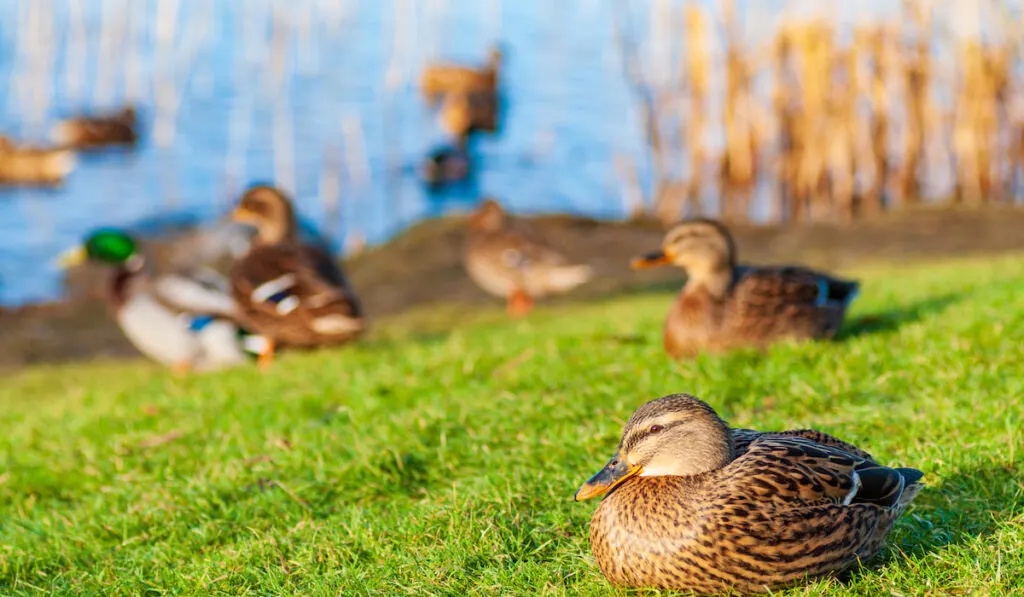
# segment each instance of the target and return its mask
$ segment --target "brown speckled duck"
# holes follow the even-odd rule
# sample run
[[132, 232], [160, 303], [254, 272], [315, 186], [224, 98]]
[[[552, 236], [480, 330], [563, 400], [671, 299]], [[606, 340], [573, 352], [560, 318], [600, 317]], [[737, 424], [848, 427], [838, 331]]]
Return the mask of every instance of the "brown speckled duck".
[[68, 174], [74, 170], [76, 162], [74, 153], [68, 149], [21, 146], [16, 144], [7, 137], [0, 136], [0, 186], [60, 186]]
[[128, 106], [117, 112], [105, 115], [81, 116], [67, 119], [55, 125], [52, 136], [55, 142], [65, 147], [70, 147], [82, 150], [90, 150], [113, 146], [134, 147], [138, 140], [136, 111], [133, 106]]
[[662, 249], [632, 261], [634, 269], [669, 264], [686, 269], [687, 281], [670, 310], [664, 327], [664, 347], [672, 357], [692, 356], [703, 351], [725, 350], [742, 346], [762, 346], [785, 339], [802, 340], [832, 337], [840, 327], [848, 307], [858, 290], [858, 282], [838, 279], [803, 267], [741, 267], [737, 265], [735, 244], [728, 230], [721, 223], [708, 219], [694, 219], [677, 224], [665, 236]]
[[464, 261], [468, 274], [475, 283], [488, 293], [506, 299], [509, 313], [518, 316], [524, 315], [531, 310], [535, 298], [567, 292], [590, 280], [593, 274], [591, 266], [570, 264], [565, 256], [537, 239], [524, 222], [510, 220], [498, 202], [488, 198], [470, 218]]
[[247, 327], [269, 339], [268, 348], [260, 357], [260, 365], [265, 367], [271, 363], [275, 344], [306, 348], [344, 343], [354, 339], [365, 331], [366, 324], [361, 305], [343, 273], [331, 256], [323, 249], [298, 243], [296, 218], [291, 202], [282, 191], [271, 186], [257, 185], [246, 191], [232, 215], [234, 221], [253, 225], [257, 229], [252, 246], [233, 268], [231, 274], [233, 293]]
[[921, 489], [922, 472], [908, 468], [890, 468], [879, 465], [866, 452], [833, 437], [810, 429], [774, 433], [730, 428], [709, 405], [689, 395], [677, 393], [641, 405], [626, 424], [617, 452], [606, 466], [577, 491], [577, 501], [607, 494], [591, 518], [590, 545], [601, 571], [615, 586], [665, 588], [711, 593], [725, 592], [760, 593], [849, 569], [879, 553], [896, 520]]
[[453, 64], [440, 63], [425, 67], [421, 75], [420, 82], [421, 91], [428, 100], [432, 101], [441, 96], [452, 93], [495, 93], [498, 86], [498, 80], [503, 58], [503, 54], [499, 46], [495, 46], [490, 50], [486, 64], [479, 68]]

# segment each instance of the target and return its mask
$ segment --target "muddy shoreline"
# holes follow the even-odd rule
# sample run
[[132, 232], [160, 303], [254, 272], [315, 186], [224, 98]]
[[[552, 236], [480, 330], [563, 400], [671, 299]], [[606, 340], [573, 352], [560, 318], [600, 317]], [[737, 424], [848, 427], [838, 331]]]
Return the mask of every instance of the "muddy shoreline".
[[[798, 262], [835, 271], [866, 263], [893, 263], [1024, 251], [1024, 209], [991, 208], [982, 210], [923, 210], [895, 214], [847, 225], [812, 224], [788, 227], [733, 225], [742, 263]], [[346, 265], [371, 317], [380, 321], [408, 310], [443, 303], [474, 307], [501, 306], [469, 282], [460, 263], [465, 218], [453, 217], [419, 223], [388, 244], [370, 249]], [[103, 302], [86, 295], [76, 299], [0, 310], [0, 370], [35, 364], [89, 359], [99, 357], [133, 357], [137, 354], [112, 321]], [[654, 221], [607, 222], [564, 216], [543, 216], [531, 219], [540, 233], [575, 259], [592, 264], [597, 273], [597, 279], [560, 301], [597, 298], [668, 285], [681, 277], [680, 272], [667, 268], [638, 272], [628, 269], [629, 258], [657, 246], [664, 230]]]

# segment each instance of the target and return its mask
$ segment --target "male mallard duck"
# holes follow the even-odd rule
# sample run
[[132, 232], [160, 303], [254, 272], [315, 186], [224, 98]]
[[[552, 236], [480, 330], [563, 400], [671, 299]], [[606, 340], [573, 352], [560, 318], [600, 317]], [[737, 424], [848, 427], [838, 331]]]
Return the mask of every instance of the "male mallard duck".
[[437, 64], [427, 66], [422, 73], [420, 83], [421, 91], [428, 100], [433, 101], [439, 96], [451, 93], [460, 93], [479, 92], [496, 93], [498, 85], [498, 79], [503, 59], [501, 48], [495, 45], [489, 52], [487, 63], [482, 68], [476, 68], [460, 65], [450, 64]]
[[466, 269], [472, 280], [486, 292], [506, 299], [509, 312], [514, 315], [525, 315], [532, 307], [534, 298], [568, 292], [591, 279], [593, 272], [590, 266], [569, 264], [566, 256], [542, 243], [523, 222], [511, 222], [498, 202], [487, 198], [469, 220], [469, 229], [464, 259]]
[[211, 275], [168, 274], [153, 276], [145, 256], [131, 236], [120, 230], [109, 229], [95, 232], [87, 237], [83, 245], [70, 250], [59, 256], [58, 263], [64, 269], [80, 265], [88, 260], [112, 266], [116, 270], [110, 284], [109, 301], [118, 324], [135, 347], [146, 356], [172, 368], [179, 373], [215, 369], [241, 364], [247, 360], [247, 353], [252, 354], [265, 350], [263, 339], [238, 328], [234, 322], [236, 305], [227, 292], [222, 280]]
[[234, 221], [254, 226], [256, 230], [251, 249], [233, 267], [231, 277], [234, 298], [238, 302], [243, 320], [253, 329], [270, 340], [268, 349], [260, 358], [261, 365], [266, 366], [271, 363], [274, 343], [306, 348], [347, 342], [360, 335], [366, 326], [361, 306], [343, 273], [328, 253], [318, 247], [300, 244], [297, 239], [296, 216], [290, 200], [280, 190], [270, 186], [256, 185], [246, 191], [232, 215]]
[[0, 135], [0, 185], [56, 186], [62, 184], [65, 178], [75, 168], [75, 157], [73, 151], [62, 149], [18, 146], [6, 137]]
[[92, 116], [80, 116], [64, 120], [55, 126], [52, 134], [54, 141], [62, 146], [85, 150], [114, 146], [134, 146], [138, 140], [136, 111], [131, 105], [113, 114]]
[[803, 267], [781, 267], [763, 268], [737, 267], [735, 244], [728, 230], [721, 223], [706, 219], [694, 219], [677, 224], [665, 237], [662, 249], [633, 261], [634, 269], [670, 264], [686, 269], [687, 281], [669, 312], [664, 329], [664, 347], [672, 357], [691, 356], [703, 350], [721, 350], [742, 346], [761, 346], [786, 338], [801, 340], [832, 337], [841, 325], [848, 307], [858, 290], [858, 282], [837, 279]]
[[868, 453], [833, 437], [810, 429], [774, 433], [730, 428], [708, 404], [689, 395], [679, 394], [656, 399], [640, 407], [626, 423], [618, 449], [608, 464], [577, 491], [576, 501], [608, 493], [592, 516], [590, 536], [592, 550], [603, 575], [616, 586], [682, 589], [715, 594], [731, 590], [744, 593], [765, 592], [801, 581], [844, 571], [879, 553], [896, 520], [920, 490], [922, 473], [914, 469], [881, 467]]

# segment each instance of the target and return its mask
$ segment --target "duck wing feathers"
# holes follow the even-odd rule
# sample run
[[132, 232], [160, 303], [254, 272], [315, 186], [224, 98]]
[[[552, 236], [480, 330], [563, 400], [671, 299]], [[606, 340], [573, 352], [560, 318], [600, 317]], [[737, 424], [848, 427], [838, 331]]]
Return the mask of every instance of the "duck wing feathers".
[[357, 304], [350, 298], [350, 290], [323, 277], [308, 256], [306, 249], [295, 245], [276, 245], [265, 247], [254, 247], [246, 257], [237, 263], [232, 274], [233, 296], [240, 306], [245, 318], [254, 330], [285, 344], [296, 346], [312, 346], [335, 343], [353, 338], [364, 330], [364, 323]]
[[789, 335], [797, 337], [829, 337], [837, 331], [850, 302], [858, 291], [858, 282], [839, 280], [809, 269], [798, 267], [775, 268], [738, 268], [727, 306], [725, 316], [734, 332], [746, 337], [770, 337], [778, 335]]
[[871, 504], [883, 509], [894, 507], [901, 502], [901, 496], [906, 485], [916, 483], [922, 474], [912, 469], [893, 469], [834, 447], [823, 445], [804, 438], [770, 435], [754, 440], [744, 453], [725, 469], [735, 482], [746, 483], [752, 495], [760, 501], [767, 501], [788, 507], [828, 504]]

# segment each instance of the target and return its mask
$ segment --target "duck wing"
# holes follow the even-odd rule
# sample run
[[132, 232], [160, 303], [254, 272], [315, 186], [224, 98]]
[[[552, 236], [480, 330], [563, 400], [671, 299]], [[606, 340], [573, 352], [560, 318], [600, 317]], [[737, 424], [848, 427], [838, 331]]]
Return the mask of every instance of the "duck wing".
[[884, 508], [890, 508], [900, 503], [904, 487], [917, 483], [922, 475], [913, 469], [897, 469], [882, 466], [873, 461], [835, 447], [820, 444], [805, 438], [770, 434], [759, 438], [750, 443], [745, 453], [728, 466], [734, 482], [741, 483], [759, 501], [767, 501], [787, 507], [828, 504], [871, 504]]
[[255, 247], [236, 265], [232, 274], [233, 296], [240, 305], [251, 325], [257, 332], [273, 337], [288, 344], [309, 346], [352, 337], [364, 330], [364, 322], [356, 304], [350, 300], [348, 291], [321, 276], [314, 264], [310, 262], [303, 248], [295, 245], [278, 245], [267, 247]]
[[157, 299], [173, 310], [195, 314], [209, 315], [234, 320], [238, 318], [238, 306], [230, 294], [230, 288], [224, 278], [212, 271], [170, 273], [158, 276], [152, 282], [152, 287]]
[[772, 432], [767, 432], [745, 429], [732, 429], [733, 437], [736, 456], [739, 456], [746, 452], [750, 444], [759, 439], [769, 437], [791, 437], [807, 439], [820, 445], [836, 448], [842, 451], [869, 461], [874, 461], [873, 457], [867, 452], [852, 444], [848, 443], [833, 436], [814, 429], [803, 429]]
[[836, 333], [850, 301], [857, 295], [858, 282], [836, 279], [807, 268], [795, 267], [738, 269], [726, 313], [732, 328], [748, 337], [768, 337], [780, 334], [799, 336], [826, 337]]
[[719, 517], [720, 547], [746, 563], [745, 574], [753, 573], [752, 584], [783, 585], [809, 577], [840, 571], [874, 555], [880, 550], [895, 521], [920, 487], [920, 472], [912, 469], [892, 469], [835, 448], [798, 437], [765, 436], [752, 442], [744, 454], [722, 470], [723, 494], [716, 498], [722, 510]]

